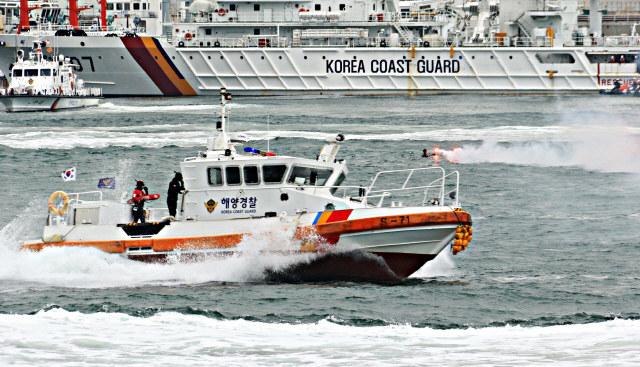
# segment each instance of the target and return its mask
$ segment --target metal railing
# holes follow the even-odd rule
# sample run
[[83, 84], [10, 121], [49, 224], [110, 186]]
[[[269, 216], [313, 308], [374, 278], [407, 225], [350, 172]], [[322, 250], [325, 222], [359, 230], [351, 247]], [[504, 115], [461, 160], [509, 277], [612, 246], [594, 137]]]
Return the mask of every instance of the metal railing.
[[[422, 203], [423, 206], [427, 204], [430, 190], [435, 190], [437, 196], [433, 198], [431, 203], [435, 205], [445, 205], [445, 197], [453, 193], [451, 197], [454, 206], [458, 206], [459, 180], [459, 173], [455, 171], [447, 175], [442, 167], [428, 167], [430, 168], [407, 169], [401, 170], [383, 171], [376, 174], [363, 199], [364, 202], [368, 203], [368, 199], [373, 198], [380, 198], [377, 207], [382, 207], [384, 199], [391, 196], [396, 193], [402, 193], [414, 191], [424, 191]], [[376, 185], [383, 176], [398, 175], [404, 173], [408, 174], [403, 184], [399, 188], [381, 189], [376, 189]], [[440, 173], [440, 176], [425, 185], [420, 185], [416, 186], [410, 185], [412, 178], [416, 172], [429, 172], [431, 171]], [[455, 184], [452, 190], [446, 191], [446, 178], [455, 175]]]
[[[76, 205], [82, 205], [86, 201], [93, 203], [103, 201], [103, 192], [95, 190], [97, 191], [91, 191], [76, 193], [71, 193], [67, 194], [69, 201], [68, 210], [61, 216], [57, 216], [50, 212], [48, 214], [47, 225], [58, 225], [62, 223], [70, 223], [73, 219], [73, 214], [71, 208]], [[81, 196], [98, 195], [97, 200], [80, 200]], [[57, 209], [61, 209], [63, 205], [58, 205]], [[62, 204], [62, 200], [61, 202], [58, 204]]]

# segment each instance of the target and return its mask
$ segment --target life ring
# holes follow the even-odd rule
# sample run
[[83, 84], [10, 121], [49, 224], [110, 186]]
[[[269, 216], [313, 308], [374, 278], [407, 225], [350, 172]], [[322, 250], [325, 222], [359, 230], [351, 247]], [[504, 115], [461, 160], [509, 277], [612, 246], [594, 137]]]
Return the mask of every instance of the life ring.
[[220, 16], [224, 16], [226, 14], [226, 10], [224, 9], [219, 9], [218, 11], [218, 15]]
[[304, 8], [302, 8], [298, 11], [301, 12], [307, 12], [308, 10]]
[[[67, 211], [69, 204], [69, 198], [67, 194], [65, 192], [61, 191], [56, 191], [51, 195], [49, 199], [48, 204], [49, 211], [53, 214], [57, 216], [61, 216]], [[54, 204], [55, 199], [59, 196], [60, 196], [64, 202], [64, 206], [60, 209], [55, 209]]]
[[185, 41], [191, 41], [193, 37], [191, 34], [192, 33], [186, 33], [184, 36]]

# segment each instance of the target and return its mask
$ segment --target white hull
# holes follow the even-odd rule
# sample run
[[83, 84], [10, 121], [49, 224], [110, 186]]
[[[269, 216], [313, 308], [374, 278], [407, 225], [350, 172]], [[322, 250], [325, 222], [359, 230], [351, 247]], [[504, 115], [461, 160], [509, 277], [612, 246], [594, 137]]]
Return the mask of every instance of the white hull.
[[[73, 62], [82, 66], [77, 72], [88, 86], [101, 87], [105, 95], [216, 95], [221, 87], [240, 95], [359, 94], [404, 94], [413, 95], [448, 92], [535, 93], [593, 92], [603, 89], [610, 89], [614, 79], [626, 80], [640, 77], [637, 63], [615, 64], [591, 61], [586, 54], [611, 53], [633, 55], [639, 54], [637, 47], [629, 46], [595, 47], [456, 47], [452, 58], [449, 48], [416, 48], [415, 52], [408, 48], [352, 47], [230, 48], [200, 47], [175, 47], [163, 40], [146, 37], [54, 37], [58, 52], [70, 57]], [[6, 74], [22, 39], [29, 45], [29, 36], [0, 35], [0, 41], [6, 42], [6, 47], [0, 48], [0, 69]], [[556, 63], [544, 63], [539, 55], [560, 54], [574, 62]], [[77, 46], [84, 41], [85, 47]]]
[[101, 97], [93, 97], [39, 96], [30, 96], [20, 95], [18, 96], [1, 96], [0, 101], [5, 107], [8, 112], [22, 112], [45, 111], [53, 111], [89, 107], [97, 107], [103, 98]]

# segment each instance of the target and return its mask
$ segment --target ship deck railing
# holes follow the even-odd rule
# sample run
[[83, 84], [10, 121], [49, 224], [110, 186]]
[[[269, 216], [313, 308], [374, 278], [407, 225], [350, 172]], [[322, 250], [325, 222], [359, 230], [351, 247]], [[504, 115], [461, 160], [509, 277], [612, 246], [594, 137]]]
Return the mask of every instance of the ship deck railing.
[[[441, 167], [429, 167], [423, 168], [384, 171], [378, 172], [374, 178], [363, 199], [364, 202], [368, 203], [370, 199], [379, 199], [376, 207], [382, 207], [385, 199], [394, 196], [398, 196], [398, 201], [408, 194], [418, 192], [422, 193], [422, 206], [429, 205], [446, 205], [445, 200], [450, 199], [449, 204], [453, 206], [458, 206], [459, 182], [459, 173], [456, 171], [446, 174], [445, 170]], [[392, 202], [392, 206], [396, 206], [396, 202]], [[400, 201], [397, 206], [403, 206]], [[450, 182], [446, 181], [448, 177]]]

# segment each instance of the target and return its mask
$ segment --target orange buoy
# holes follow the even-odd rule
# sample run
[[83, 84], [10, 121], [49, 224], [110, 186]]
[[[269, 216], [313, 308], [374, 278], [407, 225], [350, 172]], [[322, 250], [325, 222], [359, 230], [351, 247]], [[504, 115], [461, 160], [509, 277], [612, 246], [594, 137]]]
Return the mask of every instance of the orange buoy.
[[226, 10], [224, 9], [219, 9], [218, 11], [218, 15], [220, 16], [224, 16], [226, 14]]
[[193, 37], [191, 33], [186, 33], [184, 36], [185, 41], [191, 41]]

